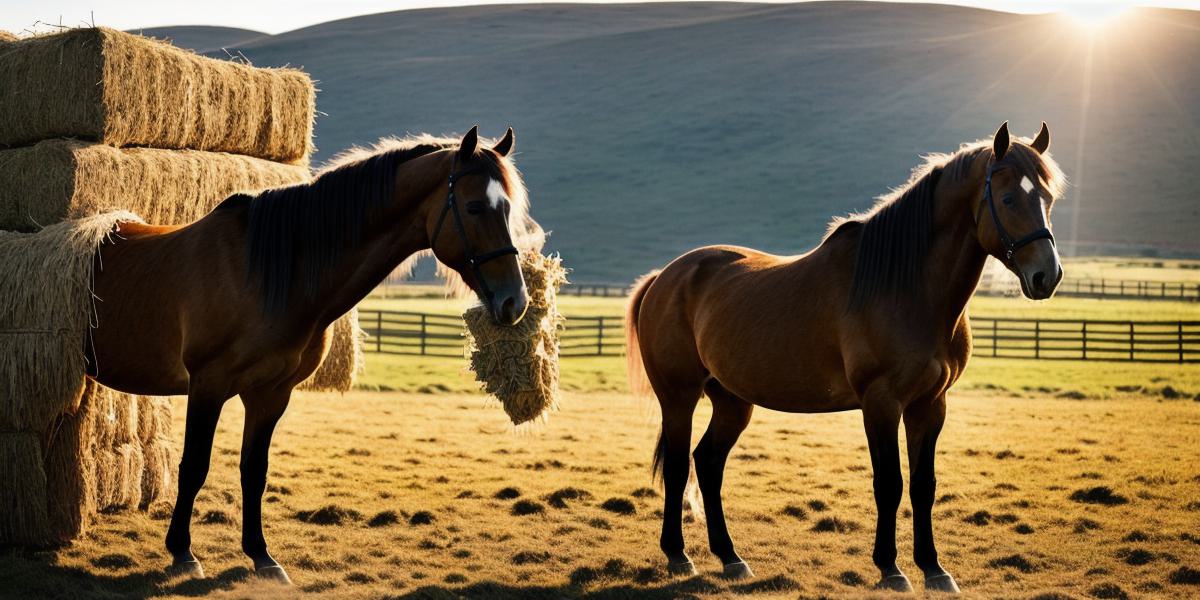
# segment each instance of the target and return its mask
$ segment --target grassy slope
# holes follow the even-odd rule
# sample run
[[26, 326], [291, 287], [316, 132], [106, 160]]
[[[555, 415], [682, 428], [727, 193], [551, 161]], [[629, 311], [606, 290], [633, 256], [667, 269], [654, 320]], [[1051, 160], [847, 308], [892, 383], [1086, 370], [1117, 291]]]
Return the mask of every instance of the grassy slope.
[[[211, 475], [198, 503], [193, 545], [211, 578], [184, 582], [163, 578], [166, 509], [105, 515], [84, 539], [60, 553], [0, 554], [0, 580], [10, 596], [89, 598], [210, 595], [233, 598], [290, 595], [329, 598], [559, 598], [586, 595], [605, 598], [728, 597], [733, 594], [782, 597], [863, 597], [876, 576], [870, 560], [874, 518], [869, 461], [858, 413], [803, 416], [759, 411], [729, 461], [724, 496], [732, 535], [759, 578], [744, 584], [725, 582], [707, 549], [703, 524], [686, 522], [684, 535], [701, 574], [691, 579], [667, 579], [658, 549], [661, 501], [647, 473], [658, 412], [623, 394], [571, 394], [547, 424], [530, 433], [514, 436], [502, 412], [477, 397], [357, 393], [346, 396], [299, 394], [277, 430], [265, 507], [266, 534], [274, 554], [290, 571], [298, 592], [287, 592], [248, 580], [248, 562], [239, 550], [240, 493], [237, 485], [242, 408], [231, 402], [218, 431]], [[1139, 597], [1181, 598], [1196, 594], [1197, 587], [1170, 582], [1173, 573], [1200, 567], [1195, 500], [1200, 491], [1195, 467], [1200, 405], [1192, 402], [1028, 400], [975, 394], [954, 399], [938, 450], [939, 501], [934, 513], [941, 560], [972, 598], [1028, 598], [1051, 591], [1078, 599], [1108, 585]], [[899, 510], [899, 563], [920, 587], [921, 578], [911, 561], [911, 528], [906, 497]], [[1120, 505], [1083, 504], [1069, 499], [1074, 492], [1102, 485], [1128, 501]], [[324, 508], [343, 521], [326, 525], [300, 522], [296, 513]], [[555, 509], [546, 496], [573, 487], [588, 495]], [[617, 514], [600, 507], [610, 497], [628, 500], [635, 513]], [[518, 500], [537, 502], [544, 512], [522, 517], [511, 513]], [[707, 402], [698, 409], [693, 436], [699, 438], [708, 415]], [[504, 487], [517, 487], [519, 500], [492, 497]], [[819, 531], [828, 518], [843, 524], [841, 533]], [[182, 439], [182, 410], [177, 408], [174, 438]], [[413, 525], [413, 516], [425, 512], [432, 522]]]
[[221, 49], [242, 45], [251, 41], [270, 37], [268, 33], [252, 30], [239, 28], [212, 26], [170, 26], [135, 30], [136, 33], [160, 39], [166, 39], [176, 46], [191, 49], [198, 52], [219, 52], [224, 55]]
[[1200, 12], [1150, 11], [1095, 39], [1085, 141], [1081, 138], [1080, 113], [1088, 62], [1088, 40], [1055, 17], [1023, 16], [950, 6], [831, 2], [791, 4], [510, 5], [403, 11], [336, 21], [263, 39], [239, 48], [258, 65], [302, 65], [319, 80], [318, 159], [391, 133], [463, 131], [475, 122], [495, 136], [508, 124], [517, 127], [519, 160], [532, 191], [535, 213], [582, 281], [627, 281], [695, 246], [718, 242], [744, 244], [782, 253], [801, 252], [817, 242], [831, 216], [868, 207], [872, 197], [902, 183], [922, 152], [953, 150], [960, 142], [987, 136], [1007, 118], [1018, 134], [1032, 135], [1043, 118], [1053, 126], [1053, 152], [1075, 185], [1054, 213], [1059, 240], [1100, 240], [1107, 254], [1143, 244], [1200, 253], [1193, 234], [1200, 211], [1191, 191], [1200, 188], [1194, 107], [1200, 105], [1200, 74], [1190, 59], [1200, 53]]

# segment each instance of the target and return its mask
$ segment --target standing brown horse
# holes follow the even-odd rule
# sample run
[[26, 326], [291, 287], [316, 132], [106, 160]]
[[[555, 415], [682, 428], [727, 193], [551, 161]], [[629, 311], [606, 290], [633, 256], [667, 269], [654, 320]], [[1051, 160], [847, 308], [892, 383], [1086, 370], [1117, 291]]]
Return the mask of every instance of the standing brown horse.
[[180, 228], [123, 223], [115, 243], [102, 246], [96, 267], [97, 326], [91, 333], [91, 376], [104, 385], [135, 394], [188, 395], [185, 439], [179, 477], [179, 491], [165, 543], [174, 560], [171, 570], [201, 576], [204, 570], [190, 551], [190, 522], [194, 500], [207, 475], [215, 429], [225, 401], [239, 394], [246, 410], [240, 468], [243, 494], [242, 548], [261, 575], [287, 581], [287, 574], [268, 553], [261, 526], [261, 499], [265, 486], [271, 437], [296, 385], [314, 373], [328, 349], [327, 327], [360, 301], [405, 259], [428, 248], [491, 307], [496, 322], [512, 325], [522, 318], [528, 300], [512, 237], [535, 233], [526, 213], [526, 195], [520, 178], [509, 158], [514, 142], [512, 129], [493, 148], [480, 148], [475, 127], [461, 141], [427, 138], [381, 144], [373, 153], [360, 151], [343, 158], [308, 184], [231, 197], [199, 221]]
[[712, 422], [694, 450], [695, 471], [706, 514], [710, 546], [730, 578], [753, 576], [736, 552], [726, 527], [720, 494], [726, 458], [757, 406], [789, 412], [811, 413], [862, 409], [870, 452], [878, 517], [873, 559], [881, 574], [880, 588], [912, 590], [910, 582], [896, 565], [895, 525], [903, 485], [897, 445], [899, 421], [904, 420], [909, 451], [915, 563], [924, 571], [926, 590], [957, 591], [957, 584], [938, 562], [932, 531], [935, 444], [945, 418], [946, 392], [964, 370], [972, 348], [965, 306], [976, 288], [987, 255], [995, 256], [1020, 278], [1024, 295], [1035, 300], [1049, 297], [1063, 276], [1048, 222], [1051, 204], [1063, 187], [1063, 176], [1046, 152], [1050, 139], [1045, 123], [1033, 141], [1011, 143], [1006, 122], [990, 142], [965, 146], [954, 155], [931, 157], [903, 189], [881, 199], [871, 212], [835, 222], [819, 247], [802, 256], [779, 257], [740, 247], [712, 246], [694, 250], [640, 281], [631, 296], [626, 323], [632, 387], [644, 390], [643, 373], [661, 405], [663, 422], [654, 462], [665, 480], [665, 503], [661, 544], [672, 573], [696, 572], [684, 549], [681, 519], [683, 493], [688, 480], [692, 414], [703, 393], [713, 404]]

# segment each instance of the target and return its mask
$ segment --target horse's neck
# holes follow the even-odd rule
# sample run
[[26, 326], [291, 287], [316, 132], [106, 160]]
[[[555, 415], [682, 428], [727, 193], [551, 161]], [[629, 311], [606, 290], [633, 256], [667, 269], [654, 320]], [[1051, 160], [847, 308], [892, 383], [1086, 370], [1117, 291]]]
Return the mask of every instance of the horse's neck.
[[971, 181], [951, 186], [935, 199], [935, 220], [932, 244], [922, 271], [932, 314], [950, 318], [949, 325], [955, 323], [963, 313], [978, 284], [986, 261], [987, 255], [976, 240], [972, 208], [982, 183]]
[[427, 212], [423, 201], [447, 180], [448, 173], [442, 161], [426, 159], [431, 157], [422, 157], [401, 165], [398, 171], [396, 190], [382, 218], [364, 230], [360, 243], [343, 254], [312, 300], [306, 316], [313, 318], [324, 324], [331, 322], [357, 305], [408, 257], [429, 247], [428, 235], [426, 230]]

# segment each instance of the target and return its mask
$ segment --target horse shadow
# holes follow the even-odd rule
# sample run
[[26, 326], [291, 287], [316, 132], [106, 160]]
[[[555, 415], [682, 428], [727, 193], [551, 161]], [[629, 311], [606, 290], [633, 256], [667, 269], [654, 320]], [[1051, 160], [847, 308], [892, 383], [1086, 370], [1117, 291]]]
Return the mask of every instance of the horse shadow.
[[[0, 549], [0, 580], [5, 583], [0, 589], [0, 598], [19, 589], [20, 597], [35, 598], [69, 597], [74, 598], [96, 598], [174, 596], [199, 597], [247, 581], [251, 576], [250, 570], [244, 567], [234, 567], [201, 579], [173, 579], [155, 564], [150, 570], [108, 575], [99, 569], [91, 570], [79, 567], [58, 564], [57, 552], [49, 551], [35, 551], [11, 549]], [[106, 557], [100, 557], [98, 566], [102, 568]]]

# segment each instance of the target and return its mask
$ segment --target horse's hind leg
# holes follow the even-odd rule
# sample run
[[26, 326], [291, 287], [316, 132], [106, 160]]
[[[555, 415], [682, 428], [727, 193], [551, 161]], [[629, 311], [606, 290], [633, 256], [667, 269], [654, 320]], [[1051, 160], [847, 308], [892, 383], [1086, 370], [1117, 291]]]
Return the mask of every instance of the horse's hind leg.
[[910, 496], [913, 509], [914, 544], [913, 554], [915, 562], [924, 572], [926, 591], [958, 592], [959, 588], [950, 574], [940, 565], [933, 537], [931, 514], [934, 502], [936, 484], [934, 465], [936, 443], [944, 422], [946, 408], [944, 395], [928, 400], [920, 400], [908, 406], [903, 414], [907, 439], [910, 469]]
[[697, 359], [694, 377], [664, 376], [663, 372], [655, 369], [652, 361], [646, 361], [647, 374], [662, 409], [662, 429], [655, 453], [655, 468], [661, 468], [664, 486], [663, 526], [659, 545], [668, 559], [668, 571], [673, 574], [691, 575], [696, 573], [694, 565], [686, 553], [682, 529], [682, 507], [690, 470], [691, 428], [693, 414], [701, 394], [703, 373]]
[[168, 572], [196, 577], [205, 576], [202, 567], [191, 551], [190, 522], [196, 496], [203, 485], [208, 473], [214, 435], [223, 405], [228, 396], [220, 392], [209, 391], [193, 382], [188, 397], [184, 445], [179, 472], [178, 493], [166, 539], [166, 546], [174, 560]]
[[745, 562], [736, 553], [726, 525], [721, 496], [723, 473], [729, 453], [750, 421], [753, 405], [727, 391], [715, 380], [710, 380], [705, 389], [713, 405], [713, 414], [708, 428], [694, 452], [697, 478], [703, 499], [711, 551], [722, 560], [725, 576], [736, 579], [753, 577], [753, 573]]
[[246, 410], [240, 468], [243, 497], [242, 544], [243, 551], [252, 559], [257, 575], [290, 584], [288, 574], [269, 554], [262, 529], [261, 499], [265, 489], [270, 445], [274, 429], [290, 400], [291, 387], [245, 392], [241, 395]]

